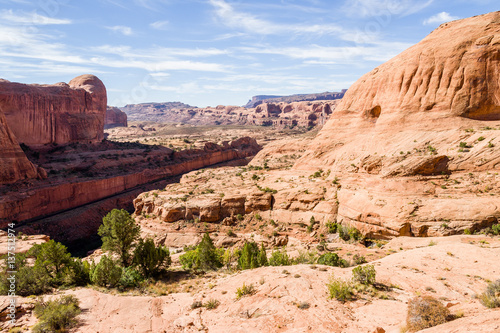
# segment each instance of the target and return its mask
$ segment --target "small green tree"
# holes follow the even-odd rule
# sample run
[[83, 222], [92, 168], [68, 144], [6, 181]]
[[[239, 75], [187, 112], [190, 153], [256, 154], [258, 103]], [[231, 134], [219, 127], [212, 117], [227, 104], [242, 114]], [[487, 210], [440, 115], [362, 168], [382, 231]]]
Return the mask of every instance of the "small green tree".
[[266, 250], [263, 243], [261, 243], [261, 248], [259, 252], [258, 257], [259, 266], [267, 266], [269, 265], [267, 257]]
[[166, 268], [170, 266], [171, 260], [170, 253], [168, 249], [162, 246], [156, 247], [152, 239], [149, 238], [145, 240], [140, 239], [134, 252], [134, 264], [138, 265], [142, 273], [145, 277], [149, 277], [159, 272], [162, 267]]
[[246, 242], [243, 248], [240, 256], [238, 260], [238, 269], [244, 270], [247, 269], [251, 269], [259, 267], [259, 261], [258, 257], [259, 251], [258, 245], [254, 242]]
[[120, 280], [122, 273], [122, 268], [117, 265], [112, 259], [104, 255], [96, 266], [93, 262], [91, 267], [90, 278], [92, 283], [100, 286], [107, 287], [111, 288], [117, 285]]
[[46, 270], [48, 276], [49, 276], [57, 285], [62, 277], [63, 269], [68, 268], [71, 262], [71, 254], [67, 252], [67, 248], [62, 244], [53, 240], [47, 242], [33, 246], [30, 250], [30, 254], [36, 255], [35, 266], [42, 267]]
[[222, 267], [222, 263], [221, 256], [219, 252], [213, 243], [213, 242], [208, 233], [205, 233], [198, 247], [200, 270], [215, 270]]
[[126, 267], [130, 266], [132, 262], [130, 252], [140, 233], [140, 226], [136, 224], [134, 220], [127, 211], [123, 210], [114, 209], [103, 218], [103, 224], [98, 228], [98, 233], [101, 237], [103, 242], [102, 249], [106, 251], [110, 251], [118, 255], [123, 266]]

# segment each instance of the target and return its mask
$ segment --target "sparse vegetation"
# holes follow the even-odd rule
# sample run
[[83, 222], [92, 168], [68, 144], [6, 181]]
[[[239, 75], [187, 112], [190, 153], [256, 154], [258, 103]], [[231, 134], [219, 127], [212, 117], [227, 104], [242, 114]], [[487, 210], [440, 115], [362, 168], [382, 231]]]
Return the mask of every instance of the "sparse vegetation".
[[500, 279], [499, 279], [494, 282], [489, 283], [489, 284], [486, 289], [479, 297], [480, 300], [483, 305], [489, 308], [493, 308], [500, 307]]
[[341, 302], [345, 302], [353, 299], [354, 295], [354, 290], [351, 283], [347, 281], [340, 279], [332, 277], [327, 285], [329, 293], [329, 297], [333, 299], [334, 298]]
[[376, 279], [376, 271], [374, 265], [366, 265], [364, 266], [357, 266], [357, 267], [353, 269], [352, 273], [353, 277], [353, 281], [366, 285], [372, 285], [375, 283]]
[[209, 310], [215, 309], [220, 305], [220, 301], [216, 299], [211, 299], [209, 300], [203, 304], [203, 308], [204, 307]]
[[34, 311], [35, 316], [39, 319], [39, 323], [33, 327], [33, 333], [58, 332], [66, 332], [69, 328], [74, 327], [77, 323], [76, 317], [81, 313], [78, 299], [72, 295], [66, 295], [54, 300], [45, 302], [43, 299], [39, 299], [35, 304]]
[[252, 284], [248, 285], [244, 283], [243, 283], [242, 287], [238, 288], [236, 292], [236, 298], [239, 299], [242, 297], [246, 296], [250, 296], [256, 293], [256, 289], [254, 285]]
[[450, 316], [450, 311], [440, 302], [432, 296], [423, 296], [421, 297], [415, 297], [408, 302], [408, 310], [406, 323], [409, 331], [414, 332], [441, 324], [445, 323]]

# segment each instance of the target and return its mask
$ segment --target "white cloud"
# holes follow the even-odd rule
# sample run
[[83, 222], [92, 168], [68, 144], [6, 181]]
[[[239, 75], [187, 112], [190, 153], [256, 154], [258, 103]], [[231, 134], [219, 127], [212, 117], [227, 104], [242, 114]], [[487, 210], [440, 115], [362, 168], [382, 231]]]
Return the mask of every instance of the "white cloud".
[[120, 33], [126, 36], [131, 36], [133, 33], [132, 28], [125, 26], [121, 26], [117, 25], [119, 26], [106, 27], [106, 28], [115, 32]]
[[52, 25], [71, 24], [73, 21], [66, 19], [61, 19], [53, 18], [41, 15], [35, 12], [29, 13], [21, 12], [15, 13], [11, 10], [0, 10], [0, 21], [12, 23], [16, 24], [31, 25]]
[[157, 21], [150, 24], [150, 25], [153, 29], [160, 30], [165, 30], [169, 24], [169, 22], [167, 21]]
[[344, 46], [332, 47], [316, 45], [312, 45], [300, 47], [290, 47], [278, 48], [270, 46], [260, 47], [246, 47], [240, 48], [241, 51], [252, 54], [270, 54], [279, 55], [290, 58], [304, 60], [304, 64], [312, 65], [325, 64], [348, 64], [357, 63], [360, 61], [369, 61], [384, 62], [390, 59], [412, 45], [407, 43], [389, 42], [379, 42], [375, 44], [364, 46]]
[[445, 12], [441, 12], [425, 20], [424, 20], [423, 24], [425, 25], [440, 24], [451, 21], [459, 19], [459, 17], [455, 16], [451, 16], [449, 13]]
[[416, 13], [429, 6], [434, 0], [429, 0], [424, 2], [411, 0], [349, 0], [344, 4], [343, 9], [348, 15], [356, 17], [373, 17], [385, 15], [396, 15], [407, 16]]
[[332, 24], [319, 24], [315, 25], [295, 24], [278, 24], [265, 20], [256, 17], [250, 13], [240, 12], [234, 9], [232, 5], [223, 0], [210, 0], [211, 5], [215, 7], [215, 12], [221, 23], [233, 29], [241, 29], [247, 32], [262, 35], [280, 35], [289, 33], [300, 34], [316, 34], [320, 35], [337, 34], [342, 37], [345, 32], [344, 29], [339, 26]]

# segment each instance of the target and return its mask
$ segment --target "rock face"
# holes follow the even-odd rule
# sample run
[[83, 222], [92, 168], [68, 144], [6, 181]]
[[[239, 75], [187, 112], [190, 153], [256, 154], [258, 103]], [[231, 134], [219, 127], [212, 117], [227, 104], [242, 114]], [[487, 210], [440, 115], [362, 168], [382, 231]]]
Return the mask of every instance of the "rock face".
[[127, 114], [119, 109], [115, 107], [112, 107], [108, 106], [106, 110], [106, 113], [104, 125], [104, 129], [106, 129], [116, 127], [127, 127]]
[[337, 220], [353, 224], [367, 233], [375, 234], [427, 236], [444, 224], [454, 226], [455, 232], [474, 225], [485, 225], [500, 218], [496, 202], [498, 193], [500, 161], [499, 141], [495, 131], [500, 119], [500, 11], [488, 14], [443, 24], [419, 43], [382, 65], [361, 77], [348, 91], [305, 155], [295, 165], [296, 169], [327, 169], [331, 171], [331, 177], [340, 177], [342, 186], [338, 193], [339, 209]]
[[0, 105], [9, 126], [19, 143], [24, 143], [28, 145], [57, 144], [63, 144], [77, 142], [99, 142], [105, 137], [103, 132], [107, 98], [104, 84], [96, 77], [92, 75], [81, 75], [67, 83], [60, 83], [53, 85], [30, 85], [0, 80]]
[[36, 178], [38, 173], [37, 168], [28, 159], [20, 147], [14, 135], [7, 124], [5, 117], [0, 108], [0, 184], [16, 182], [18, 180], [28, 178]]

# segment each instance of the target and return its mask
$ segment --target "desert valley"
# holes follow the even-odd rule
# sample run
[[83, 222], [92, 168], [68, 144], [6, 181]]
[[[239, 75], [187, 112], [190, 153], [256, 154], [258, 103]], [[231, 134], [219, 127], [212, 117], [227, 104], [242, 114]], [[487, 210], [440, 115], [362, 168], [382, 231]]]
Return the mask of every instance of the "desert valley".
[[5, 332], [327, 332], [500, 332], [500, 11], [444, 23], [418, 43], [362, 76], [345, 91], [285, 96], [256, 95], [244, 106], [195, 107], [181, 102], [127, 104], [123, 107], [109, 106], [107, 86], [95, 75], [83, 74], [64, 84], [26, 84], [0, 79], [0, 252], [3, 256], [0, 286], [0, 331]]

